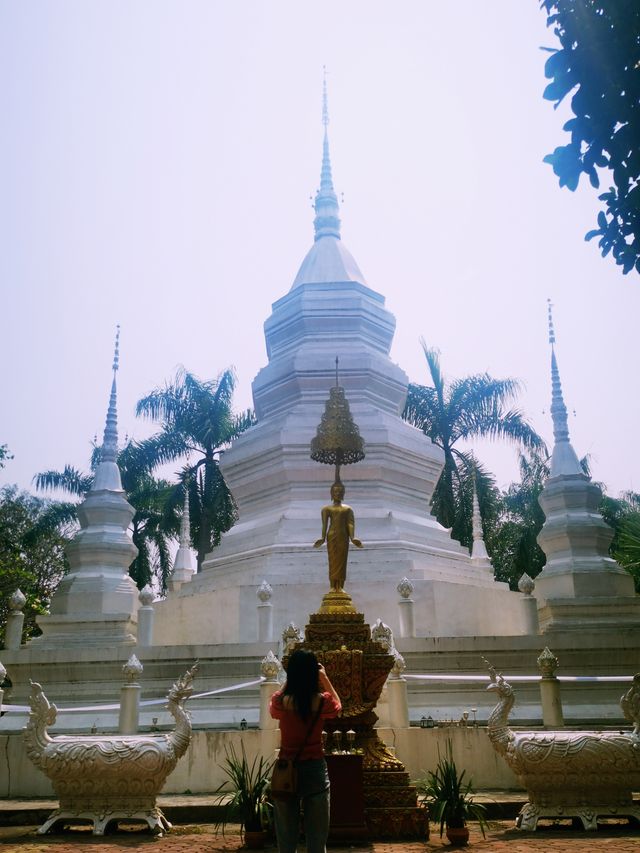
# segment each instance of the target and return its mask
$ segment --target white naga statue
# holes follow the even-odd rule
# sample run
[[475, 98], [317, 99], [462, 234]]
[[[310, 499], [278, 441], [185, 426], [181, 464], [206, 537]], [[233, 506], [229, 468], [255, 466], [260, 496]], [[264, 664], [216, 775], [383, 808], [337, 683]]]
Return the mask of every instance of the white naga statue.
[[103, 835], [108, 824], [123, 820], [138, 820], [147, 823], [153, 832], [160, 835], [172, 827], [156, 804], [156, 797], [181, 756], [186, 752], [191, 736], [191, 719], [183, 704], [193, 691], [192, 683], [197, 668], [194, 664], [169, 690], [167, 708], [175, 720], [174, 731], [164, 734], [50, 736], [46, 728], [56, 723], [57, 707], [48, 701], [40, 684], [31, 681], [30, 716], [24, 735], [25, 746], [30, 759], [51, 781], [59, 802], [59, 808], [50, 815], [37, 832], [44, 834], [60, 822], [92, 821], [94, 835]]

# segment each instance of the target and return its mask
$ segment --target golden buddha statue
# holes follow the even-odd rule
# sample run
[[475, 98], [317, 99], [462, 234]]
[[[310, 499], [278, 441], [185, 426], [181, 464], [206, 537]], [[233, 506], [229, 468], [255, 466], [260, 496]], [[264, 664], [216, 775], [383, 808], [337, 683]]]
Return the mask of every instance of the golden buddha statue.
[[346, 578], [348, 554], [350, 541], [356, 547], [363, 547], [362, 542], [355, 537], [355, 517], [351, 507], [342, 503], [345, 493], [344, 485], [338, 481], [331, 486], [331, 493], [332, 503], [323, 507], [321, 511], [322, 527], [322, 536], [314, 544], [315, 549], [321, 547], [326, 540], [327, 546], [330, 584], [333, 591], [342, 593]]

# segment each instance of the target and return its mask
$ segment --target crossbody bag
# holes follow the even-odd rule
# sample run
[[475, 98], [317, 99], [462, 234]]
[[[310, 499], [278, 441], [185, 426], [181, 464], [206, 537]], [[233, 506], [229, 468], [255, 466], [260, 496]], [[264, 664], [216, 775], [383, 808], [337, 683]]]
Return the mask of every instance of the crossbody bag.
[[286, 800], [295, 796], [297, 791], [298, 774], [296, 765], [312, 731], [320, 715], [323, 704], [324, 698], [321, 698], [318, 708], [308, 728], [304, 739], [293, 759], [287, 759], [279, 758], [275, 761], [272, 773], [271, 782], [271, 797], [275, 799]]

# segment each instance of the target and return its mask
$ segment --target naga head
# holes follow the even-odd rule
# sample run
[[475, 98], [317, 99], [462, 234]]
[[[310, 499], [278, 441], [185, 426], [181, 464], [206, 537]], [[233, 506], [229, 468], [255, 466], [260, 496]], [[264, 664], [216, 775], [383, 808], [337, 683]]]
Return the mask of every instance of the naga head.
[[167, 697], [170, 702], [181, 705], [189, 698], [193, 691], [193, 681], [198, 669], [198, 661], [196, 661], [193, 666], [184, 673], [172, 686]]
[[30, 680], [31, 691], [29, 699], [30, 703], [30, 720], [38, 723], [45, 728], [54, 724], [56, 720], [57, 710], [55, 704], [50, 703], [44, 693], [42, 687], [39, 683]]
[[490, 681], [486, 689], [496, 691], [501, 696], [513, 696], [513, 688], [503, 679], [502, 674], [497, 673], [495, 669], [487, 659], [483, 657], [482, 659], [486, 665], [489, 671]]

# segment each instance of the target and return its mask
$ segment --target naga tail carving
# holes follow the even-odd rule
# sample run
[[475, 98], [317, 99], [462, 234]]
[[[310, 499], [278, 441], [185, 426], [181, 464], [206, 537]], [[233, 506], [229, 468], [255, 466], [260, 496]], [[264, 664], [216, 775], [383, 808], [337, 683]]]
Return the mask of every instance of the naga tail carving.
[[47, 731], [47, 727], [55, 723], [57, 715], [57, 707], [48, 701], [39, 683], [30, 681], [31, 686], [30, 703], [31, 709], [28, 722], [23, 735], [27, 753], [34, 764], [40, 767], [42, 754], [47, 746], [52, 740]]
[[193, 691], [193, 680], [198, 668], [197, 660], [190, 669], [174, 683], [167, 696], [168, 702], [167, 708], [173, 717], [176, 723], [174, 730], [168, 735], [168, 739], [172, 745], [177, 759], [185, 753], [190, 741], [192, 728], [190, 714], [184, 709], [184, 704]]
[[488, 734], [497, 751], [501, 754], [505, 754], [514, 738], [513, 734], [508, 724], [508, 715], [515, 702], [513, 689], [494, 668], [484, 656], [483, 660], [489, 669], [490, 681], [487, 690], [497, 691], [499, 699], [497, 704], [489, 716], [488, 721]]

